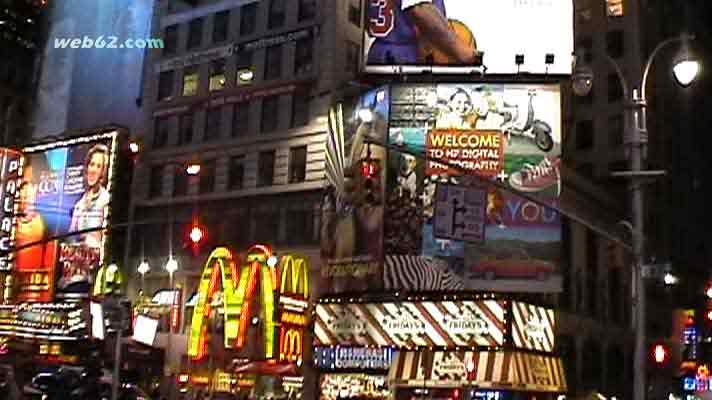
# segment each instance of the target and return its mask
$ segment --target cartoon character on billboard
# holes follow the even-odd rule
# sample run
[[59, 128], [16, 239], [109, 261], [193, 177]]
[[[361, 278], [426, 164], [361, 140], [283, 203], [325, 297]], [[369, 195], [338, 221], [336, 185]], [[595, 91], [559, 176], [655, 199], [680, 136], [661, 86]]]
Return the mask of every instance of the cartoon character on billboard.
[[[74, 206], [70, 228], [70, 232], [80, 231], [89, 229], [102, 227], [107, 214], [110, 200], [110, 195], [104, 184], [109, 164], [109, 147], [103, 144], [96, 144], [87, 153], [84, 163], [84, 174], [85, 192]], [[99, 249], [102, 244], [103, 232], [100, 230], [80, 234], [80, 241], [92, 248]]]
[[474, 36], [468, 27], [459, 21], [447, 19], [444, 0], [369, 0], [367, 13], [369, 21], [368, 33], [374, 40], [368, 52], [367, 64], [378, 65], [427, 64], [442, 65], [451, 64], [474, 65], [478, 57]]

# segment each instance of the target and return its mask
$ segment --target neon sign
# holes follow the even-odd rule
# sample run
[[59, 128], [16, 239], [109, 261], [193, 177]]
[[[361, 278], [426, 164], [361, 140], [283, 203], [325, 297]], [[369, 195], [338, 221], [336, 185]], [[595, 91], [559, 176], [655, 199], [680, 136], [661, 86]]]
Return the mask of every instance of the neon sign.
[[[16, 151], [8, 149], [0, 149], [0, 251], [7, 252], [14, 247], [14, 242], [16, 223], [16, 215], [17, 213], [16, 200], [18, 196], [23, 172], [24, 158], [22, 154]], [[13, 266], [13, 254], [4, 253], [0, 258], [0, 270], [11, 270]]]
[[[273, 256], [270, 248], [260, 245], [256, 245], [248, 249], [246, 258], [238, 270], [231, 253], [225, 248], [216, 248], [208, 258], [201, 277], [188, 345], [188, 355], [194, 360], [201, 360], [207, 353], [207, 320], [211, 314], [211, 299], [217, 292], [219, 280], [222, 284], [225, 330], [225, 348], [240, 349], [245, 347], [251, 320], [258, 317], [254, 314], [258, 307], [257, 301], [261, 301], [261, 315], [264, 343], [265, 359], [301, 363], [303, 351], [304, 330], [308, 323], [306, 313], [308, 306], [310, 283], [308, 262], [302, 257], [284, 256], [278, 266], [267, 261]], [[281, 327], [277, 334], [277, 326]]]

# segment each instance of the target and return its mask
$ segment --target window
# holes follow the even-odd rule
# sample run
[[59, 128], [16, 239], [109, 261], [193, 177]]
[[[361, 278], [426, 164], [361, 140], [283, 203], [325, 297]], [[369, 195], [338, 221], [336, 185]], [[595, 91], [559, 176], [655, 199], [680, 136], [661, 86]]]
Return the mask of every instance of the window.
[[304, 244], [308, 244], [314, 242], [314, 216], [311, 209], [287, 209], [286, 228], [286, 236], [287, 244], [291, 245]]
[[180, 167], [176, 167], [174, 170], [174, 178], [173, 195], [174, 197], [187, 195], [188, 187], [188, 176], [184, 168]]
[[351, 0], [349, 5], [348, 14], [348, 18], [350, 22], [360, 28], [362, 19], [361, 16], [361, 11], [362, 13], [361, 7], [360, 0]]
[[175, 54], [177, 49], [178, 37], [178, 25], [173, 25], [166, 28], [164, 32], [164, 36], [163, 40], [164, 42], [163, 55], [168, 55]]
[[277, 45], [268, 47], [266, 51], [265, 69], [264, 80], [276, 79], [281, 76], [282, 64], [282, 45]]
[[249, 130], [249, 116], [250, 102], [244, 102], [242, 103], [236, 103], [234, 106], [232, 136], [235, 137], [242, 135], [246, 135]]
[[609, 56], [613, 58], [619, 58], [623, 56], [624, 52], [624, 36], [622, 30], [613, 30], [606, 33], [606, 50]]
[[617, 115], [609, 117], [608, 122], [609, 138], [608, 142], [609, 146], [613, 148], [618, 147], [623, 144], [624, 124], [622, 115]]
[[268, 29], [272, 29], [282, 27], [285, 22], [285, 18], [286, 0], [270, 0], [268, 19]]
[[158, 97], [158, 101], [170, 99], [172, 97], [173, 93], [174, 75], [174, 71], [162, 71], [159, 76]]
[[236, 80], [238, 86], [251, 84], [254, 78], [253, 57], [253, 53], [250, 51], [243, 51], [236, 54]]
[[275, 130], [278, 128], [279, 116], [279, 96], [264, 97], [263, 99], [261, 121], [261, 132], [270, 132]]
[[623, 0], [606, 0], [606, 13], [608, 17], [622, 17], [624, 14], [624, 7]]
[[607, 83], [608, 81], [608, 102], [613, 102], [617, 101], [621, 99], [623, 95], [623, 90], [618, 77], [614, 72], [608, 75]]
[[592, 148], [594, 143], [594, 137], [593, 120], [585, 120], [583, 121], [579, 121], [576, 126], [576, 150], [587, 150]]
[[199, 191], [201, 194], [213, 192], [214, 191], [216, 170], [216, 165], [215, 160], [211, 160], [207, 161], [201, 161], [201, 168], [199, 176], [200, 178], [199, 187]]
[[354, 73], [358, 71], [359, 60], [360, 54], [360, 45], [351, 41], [346, 41], [346, 55], [345, 70], [348, 72]]
[[168, 138], [169, 134], [169, 123], [170, 121], [168, 117], [157, 117], [154, 123], [154, 127], [153, 148], [159, 148], [164, 147], [167, 143]]
[[273, 184], [274, 180], [275, 151], [270, 151], [259, 152], [258, 166], [258, 187], [270, 186]]
[[193, 125], [194, 121], [193, 114], [192, 113], [188, 114], [184, 114], [180, 116], [179, 124], [179, 128], [178, 145], [189, 144], [192, 142], [193, 136]]
[[227, 40], [229, 30], [229, 26], [230, 10], [215, 13], [213, 23], [213, 31], [212, 40], [214, 43], [218, 43]]
[[246, 5], [243, 5], [240, 9], [240, 35], [248, 35], [254, 33], [256, 28], [257, 12], [257, 8], [258, 2], [254, 2]]
[[306, 20], [313, 19], [316, 15], [316, 0], [299, 0], [298, 17], [299, 22]]
[[[222, 107], [213, 107], [206, 110], [206, 117], [204, 137], [204, 141], [210, 141], [220, 137], [220, 133], [222, 113]], [[201, 175], [202, 173], [202, 167], [201, 169]]]
[[203, 24], [203, 18], [198, 18], [190, 21], [187, 48], [190, 49], [198, 47], [202, 44]]
[[301, 146], [290, 149], [289, 169], [289, 183], [297, 183], [304, 182], [306, 173], [307, 150], [307, 146]]
[[162, 196], [163, 176], [163, 166], [153, 166], [150, 171], [149, 192], [149, 198], [155, 198]]
[[211, 62], [210, 69], [209, 91], [222, 90], [225, 86], [226, 82], [225, 71], [225, 59], [215, 60], [216, 61]]
[[295, 74], [297, 75], [310, 73], [312, 71], [313, 63], [313, 40], [310, 36], [309, 38], [300, 39], [296, 42], [295, 61]]
[[308, 124], [309, 120], [309, 99], [307, 93], [295, 93], [292, 97], [292, 112], [291, 127], [298, 127], [303, 126]]
[[182, 96], [192, 96], [196, 95], [198, 91], [199, 79], [199, 75], [197, 67], [188, 67], [184, 69], [183, 81]]
[[268, 209], [263, 209], [257, 212], [252, 215], [255, 226], [255, 236], [253, 242], [261, 243], [274, 244], [279, 240], [280, 214], [280, 209], [274, 206]]
[[228, 190], [238, 190], [243, 188], [244, 180], [244, 162], [245, 158], [244, 155], [238, 155], [230, 158], [228, 185]]

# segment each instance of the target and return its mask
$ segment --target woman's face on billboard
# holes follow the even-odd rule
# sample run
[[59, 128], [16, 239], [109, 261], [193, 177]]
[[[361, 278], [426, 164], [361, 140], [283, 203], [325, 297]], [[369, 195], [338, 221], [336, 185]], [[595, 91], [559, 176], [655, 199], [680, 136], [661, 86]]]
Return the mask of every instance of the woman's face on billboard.
[[91, 158], [89, 163], [87, 167], [87, 180], [88, 186], [93, 187], [97, 185], [100, 181], [102, 177], [106, 159], [105, 155], [101, 153], [94, 153]]

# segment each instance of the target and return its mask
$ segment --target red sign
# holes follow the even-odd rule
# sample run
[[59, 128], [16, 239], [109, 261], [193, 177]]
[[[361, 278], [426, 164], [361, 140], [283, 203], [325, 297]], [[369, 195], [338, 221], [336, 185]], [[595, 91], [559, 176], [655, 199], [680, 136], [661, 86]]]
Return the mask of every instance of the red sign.
[[[429, 133], [427, 139], [427, 154], [426, 175], [438, 175], [444, 173], [457, 176], [463, 174], [456, 167], [466, 170], [470, 175], [489, 176], [497, 176], [504, 168], [504, 142], [499, 131], [475, 130], [435, 129]], [[438, 160], [446, 161], [448, 165], [438, 162]]]

